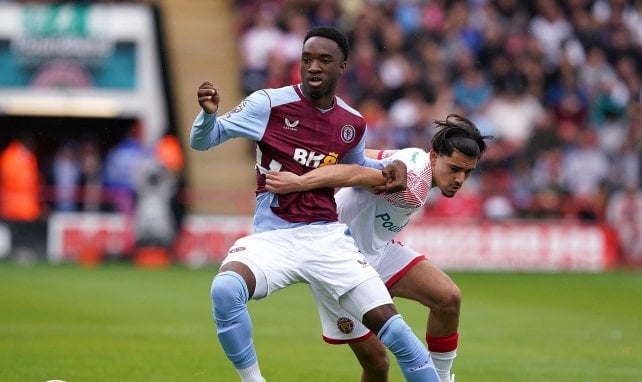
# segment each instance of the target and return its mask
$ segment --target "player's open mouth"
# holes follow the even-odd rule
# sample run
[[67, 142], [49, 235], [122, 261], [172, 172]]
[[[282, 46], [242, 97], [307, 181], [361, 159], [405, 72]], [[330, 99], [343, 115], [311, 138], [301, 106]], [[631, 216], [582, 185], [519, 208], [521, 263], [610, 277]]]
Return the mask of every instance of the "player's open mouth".
[[322, 84], [322, 80], [318, 78], [314, 77], [316, 78], [309, 78], [308, 80], [308, 84], [313, 87], [317, 87], [321, 85]]

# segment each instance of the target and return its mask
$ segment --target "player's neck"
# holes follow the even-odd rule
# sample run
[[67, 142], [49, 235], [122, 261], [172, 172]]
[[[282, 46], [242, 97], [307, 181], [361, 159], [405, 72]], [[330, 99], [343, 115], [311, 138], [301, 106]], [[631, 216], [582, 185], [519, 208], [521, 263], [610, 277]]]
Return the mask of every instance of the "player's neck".
[[322, 97], [324, 98], [317, 99], [307, 98], [321, 111], [327, 111], [333, 108], [334, 106], [334, 96], [329, 97], [331, 98]]
[[307, 99], [316, 107], [322, 111], [326, 111], [332, 109], [335, 103], [335, 95], [334, 91], [330, 92], [326, 94], [310, 94], [305, 87], [299, 85], [299, 88], [303, 96]]

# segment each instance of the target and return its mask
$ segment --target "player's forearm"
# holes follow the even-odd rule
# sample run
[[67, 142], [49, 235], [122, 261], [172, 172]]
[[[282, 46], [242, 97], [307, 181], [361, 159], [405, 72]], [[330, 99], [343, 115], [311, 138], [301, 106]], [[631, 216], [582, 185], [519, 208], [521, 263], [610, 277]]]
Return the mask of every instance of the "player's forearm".
[[348, 187], [352, 186], [367, 187], [376, 186], [385, 184], [385, 180], [380, 170], [351, 164], [339, 164], [321, 167], [305, 174], [300, 177], [300, 187], [306, 190], [323, 187]]
[[378, 159], [379, 158], [379, 154], [381, 151], [382, 150], [374, 149], [365, 149], [365, 156], [368, 158], [374, 159]]
[[216, 122], [216, 114], [209, 114], [201, 110], [194, 121], [190, 133], [190, 145], [193, 149], [201, 151], [207, 150], [214, 145], [212, 142], [212, 133], [214, 130]]

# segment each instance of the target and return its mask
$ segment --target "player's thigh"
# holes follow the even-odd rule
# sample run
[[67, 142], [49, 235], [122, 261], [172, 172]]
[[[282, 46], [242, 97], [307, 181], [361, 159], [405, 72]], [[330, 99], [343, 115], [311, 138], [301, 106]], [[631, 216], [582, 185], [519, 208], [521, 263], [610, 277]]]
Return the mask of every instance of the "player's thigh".
[[292, 238], [288, 230], [275, 230], [251, 235], [238, 239], [230, 249], [222, 264], [223, 267], [238, 261], [247, 266], [255, 276], [256, 286], [252, 299], [260, 299], [274, 292], [301, 281], [299, 274], [295, 250], [296, 246], [292, 243]]
[[439, 306], [451, 304], [453, 300], [458, 301], [460, 294], [459, 288], [446, 273], [427, 260], [422, 260], [417, 263], [392, 285], [388, 288], [392, 296], [405, 298], [417, 301], [429, 307]]
[[369, 329], [362, 324], [359, 319], [355, 317], [344, 309], [337, 300], [332, 297], [324, 290], [318, 290], [310, 286], [309, 288], [315, 302], [318, 312], [322, 327], [322, 333], [324, 341], [331, 344], [343, 344], [361, 341], [373, 335]]
[[378, 333], [381, 328], [393, 315], [397, 314], [390, 295], [382, 280], [376, 277], [365, 281], [348, 292], [339, 299], [339, 302], [344, 309], [356, 317], [360, 317], [362, 323], [372, 331]]
[[[340, 222], [321, 225], [314, 225], [299, 229], [297, 254], [300, 265], [301, 274], [305, 280], [317, 290], [324, 290], [336, 300], [347, 293], [368, 280], [380, 278], [377, 273], [358, 250], [354, 241], [346, 232], [348, 227]], [[388, 294], [387, 289], [382, 292]]]
[[366, 253], [365, 257], [367, 261], [375, 270], [388, 288], [394, 284], [413, 268], [417, 264], [426, 258], [412, 249], [396, 241], [392, 241], [387, 244], [378, 254], [370, 254]]

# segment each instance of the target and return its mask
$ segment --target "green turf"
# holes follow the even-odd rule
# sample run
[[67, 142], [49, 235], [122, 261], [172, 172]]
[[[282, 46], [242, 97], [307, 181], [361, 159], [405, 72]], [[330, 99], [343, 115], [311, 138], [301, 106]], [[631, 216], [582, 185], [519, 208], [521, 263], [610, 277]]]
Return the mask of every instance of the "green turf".
[[[69, 382], [96, 381], [239, 381], [218, 345], [210, 315], [209, 284], [215, 268], [194, 270], [177, 267], [163, 270], [141, 270], [129, 265], [107, 265], [93, 269], [83, 269], [73, 265], [51, 266], [40, 264], [28, 267], [0, 261], [0, 381], [43, 381], [60, 378]], [[525, 274], [457, 273], [451, 274], [461, 287], [464, 297], [460, 333], [460, 351], [454, 367], [458, 382], [545, 381], [642, 381], [642, 273], [615, 272], [604, 274]], [[255, 341], [264, 373], [269, 382], [359, 381], [357, 364], [347, 347], [322, 343], [316, 312], [305, 287], [299, 284], [259, 302], [250, 302], [250, 311], [254, 321]], [[415, 304], [398, 300], [399, 309], [418, 335], [423, 338], [426, 311]], [[403, 380], [393, 361], [390, 381]]]

